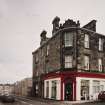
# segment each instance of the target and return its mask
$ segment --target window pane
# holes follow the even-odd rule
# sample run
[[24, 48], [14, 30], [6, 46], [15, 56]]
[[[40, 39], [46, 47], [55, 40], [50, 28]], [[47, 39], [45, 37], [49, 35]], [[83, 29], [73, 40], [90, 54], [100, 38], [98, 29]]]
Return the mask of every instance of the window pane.
[[73, 46], [73, 33], [67, 32], [69, 33], [65, 33], [65, 46]]
[[99, 51], [102, 51], [103, 49], [103, 42], [102, 38], [99, 38]]
[[51, 97], [56, 99], [56, 90], [57, 92], [56, 87], [57, 89], [56, 85], [56, 81], [52, 81], [52, 90], [51, 94], [52, 92]]
[[93, 81], [93, 93], [96, 94], [94, 93], [99, 93], [100, 91], [100, 82], [98, 81]]
[[49, 96], [49, 81], [47, 81], [46, 84], [46, 98], [50, 97]]
[[49, 51], [50, 47], [51, 46], [47, 45], [47, 55], [49, 55]]
[[89, 70], [89, 56], [85, 56], [84, 58], [84, 62], [85, 70]]
[[89, 35], [85, 34], [84, 44], [85, 48], [89, 48]]
[[98, 67], [99, 71], [102, 71], [102, 59], [98, 59]]
[[72, 68], [72, 56], [65, 56], [65, 68]]

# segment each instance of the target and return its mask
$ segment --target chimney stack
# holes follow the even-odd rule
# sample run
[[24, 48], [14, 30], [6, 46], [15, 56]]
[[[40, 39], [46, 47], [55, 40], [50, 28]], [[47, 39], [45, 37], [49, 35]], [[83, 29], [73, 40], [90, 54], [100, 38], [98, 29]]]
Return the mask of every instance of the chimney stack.
[[90, 21], [89, 23], [82, 27], [85, 28], [96, 32], [96, 22], [98, 21], [95, 20]]
[[54, 33], [59, 30], [59, 23], [60, 19], [57, 15], [52, 22], [53, 26], [52, 34], [53, 33]]
[[47, 40], [46, 35], [48, 33], [44, 30], [43, 30], [40, 35], [41, 39], [40, 45], [41, 45], [46, 42], [46, 38]]

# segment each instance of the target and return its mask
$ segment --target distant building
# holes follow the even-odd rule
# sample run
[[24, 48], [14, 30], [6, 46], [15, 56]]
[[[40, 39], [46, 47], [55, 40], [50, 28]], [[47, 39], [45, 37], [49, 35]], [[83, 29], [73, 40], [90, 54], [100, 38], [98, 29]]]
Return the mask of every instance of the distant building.
[[32, 85], [32, 78], [26, 78], [22, 80], [15, 83], [15, 93], [16, 95], [25, 96], [30, 96], [31, 95]]
[[4, 93], [3, 92], [3, 84], [0, 84], [0, 94]]
[[15, 84], [15, 90], [14, 88], [15, 92], [15, 95], [21, 96], [22, 94], [22, 86], [21, 88], [22, 84], [21, 86], [21, 81], [17, 81]]
[[0, 84], [0, 94], [14, 94], [14, 85], [12, 84]]
[[61, 100], [70, 100], [68, 101], [76, 100], [82, 100], [97, 99], [97, 94], [101, 91], [105, 90], [105, 36], [96, 32], [96, 20], [93, 20], [81, 28], [80, 25], [79, 21], [75, 22], [75, 21], [69, 19], [64, 22], [66, 23], [60, 24], [59, 23], [60, 19], [59, 17], [55, 17], [52, 23], [53, 25], [52, 37], [51, 38], [47, 38], [46, 33], [47, 35], [47, 31], [43, 31], [40, 36], [41, 38], [40, 47], [32, 53], [33, 57], [33, 95], [50, 99]]

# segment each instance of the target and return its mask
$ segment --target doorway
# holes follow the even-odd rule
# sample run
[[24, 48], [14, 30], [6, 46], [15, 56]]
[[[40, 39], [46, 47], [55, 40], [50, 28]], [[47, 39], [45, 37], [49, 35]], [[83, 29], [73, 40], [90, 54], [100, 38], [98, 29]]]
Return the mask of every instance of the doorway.
[[67, 82], [69, 83], [65, 83], [65, 100], [70, 101], [74, 100], [73, 99], [73, 87], [71, 82]]

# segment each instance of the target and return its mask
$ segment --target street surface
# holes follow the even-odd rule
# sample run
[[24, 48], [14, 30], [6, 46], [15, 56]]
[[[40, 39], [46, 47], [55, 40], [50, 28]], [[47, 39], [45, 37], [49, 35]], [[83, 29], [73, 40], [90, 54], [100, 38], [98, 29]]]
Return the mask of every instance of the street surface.
[[91, 103], [87, 103], [77, 104], [73, 104], [76, 105], [105, 105], [105, 102], [92, 102]]
[[105, 102], [94, 102], [86, 103], [76, 104], [66, 103], [59, 101], [46, 100], [44, 101], [43, 99], [41, 100], [42, 99], [38, 100], [34, 100], [22, 98], [23, 99], [19, 98], [16, 98], [16, 101], [13, 103], [4, 103], [0, 102], [0, 105], [50, 105], [48, 104], [53, 105], [105, 105]]

